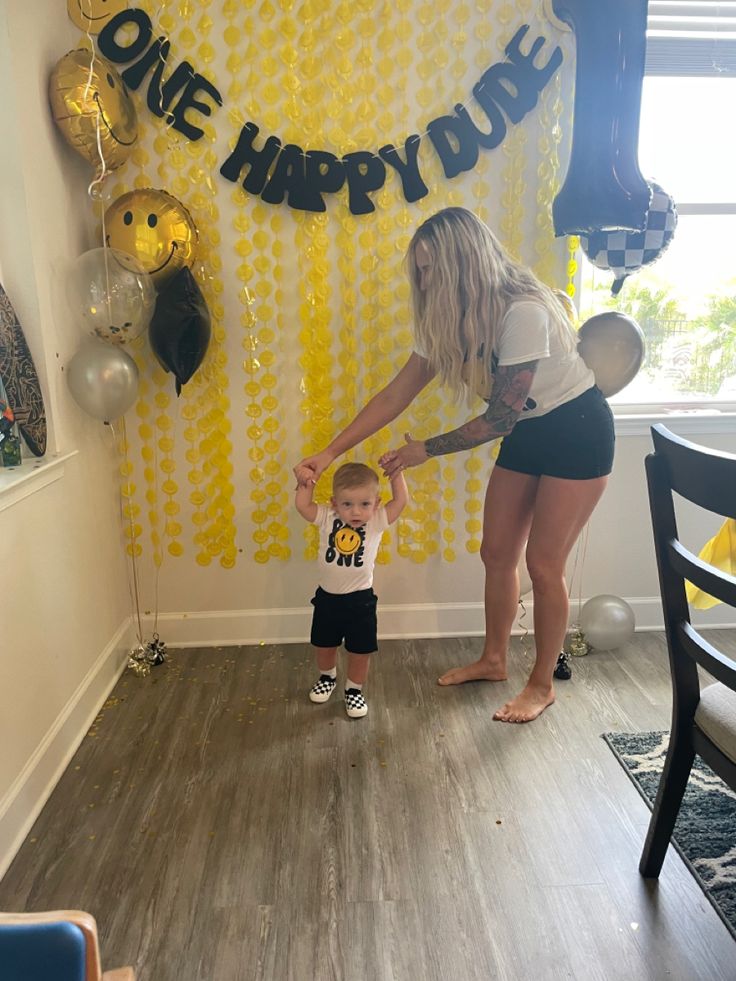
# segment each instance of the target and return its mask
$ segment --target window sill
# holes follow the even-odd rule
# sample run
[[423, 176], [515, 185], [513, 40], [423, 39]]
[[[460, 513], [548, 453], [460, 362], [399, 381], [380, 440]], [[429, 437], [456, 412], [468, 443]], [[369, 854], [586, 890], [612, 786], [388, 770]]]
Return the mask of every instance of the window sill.
[[736, 411], [724, 411], [716, 409], [679, 409], [664, 410], [659, 407], [654, 407], [648, 412], [617, 411], [617, 407], [613, 405], [616, 436], [634, 436], [649, 435], [651, 425], [658, 423], [671, 424], [679, 435], [696, 434], [736, 433]]
[[0, 511], [5, 510], [61, 478], [64, 474], [64, 463], [76, 455], [76, 451], [53, 457], [24, 461], [19, 466], [10, 468], [0, 468]]

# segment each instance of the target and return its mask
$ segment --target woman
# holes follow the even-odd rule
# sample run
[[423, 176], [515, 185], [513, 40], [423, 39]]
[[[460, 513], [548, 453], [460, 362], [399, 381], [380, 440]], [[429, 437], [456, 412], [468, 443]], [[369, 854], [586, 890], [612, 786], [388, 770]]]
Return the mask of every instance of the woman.
[[437, 456], [461, 451], [505, 437], [486, 491], [481, 555], [485, 568], [485, 644], [479, 661], [444, 673], [438, 684], [451, 685], [476, 680], [505, 681], [507, 646], [517, 609], [519, 590], [517, 565], [526, 542], [526, 563], [533, 586], [536, 660], [524, 690], [494, 713], [494, 719], [507, 722], [530, 722], [554, 701], [553, 672], [567, 631], [569, 607], [564, 571], [569, 553], [603, 492], [613, 463], [614, 433], [611, 411], [579, 353], [566, 310], [554, 292], [508, 255], [488, 227], [472, 213], [462, 208], [448, 208], [427, 219], [414, 234], [407, 255], [414, 311], [415, 350], [396, 376], [324, 450], [299, 462], [294, 471], [299, 483], [315, 480], [335, 458], [394, 420], [436, 375], [456, 398], [465, 390], [487, 392], [485, 412], [454, 430], [420, 442], [406, 435], [406, 444], [385, 454], [379, 462], [388, 476]]

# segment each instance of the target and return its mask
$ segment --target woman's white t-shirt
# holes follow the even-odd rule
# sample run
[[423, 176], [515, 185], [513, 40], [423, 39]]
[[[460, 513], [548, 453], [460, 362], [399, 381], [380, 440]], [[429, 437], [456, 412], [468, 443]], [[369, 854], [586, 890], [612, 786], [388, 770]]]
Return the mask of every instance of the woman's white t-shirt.
[[551, 319], [545, 305], [533, 300], [521, 300], [511, 304], [496, 331], [493, 356], [493, 366], [508, 366], [537, 360], [538, 364], [525, 406], [518, 421], [540, 416], [577, 397], [595, 385], [595, 376], [577, 351], [577, 339], [573, 328]]
[[[577, 351], [577, 338], [573, 328], [551, 319], [547, 308], [537, 300], [522, 300], [511, 303], [496, 331], [492, 361], [492, 372], [498, 367], [537, 361], [537, 367], [526, 402], [518, 421], [538, 417], [577, 397], [595, 385], [595, 376]], [[417, 355], [427, 357], [422, 351], [415, 348]]]

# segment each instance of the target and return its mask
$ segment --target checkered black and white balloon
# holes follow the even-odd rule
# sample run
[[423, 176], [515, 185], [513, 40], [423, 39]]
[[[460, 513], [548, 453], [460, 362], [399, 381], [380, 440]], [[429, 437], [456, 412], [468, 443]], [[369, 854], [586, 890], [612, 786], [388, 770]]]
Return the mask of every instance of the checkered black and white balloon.
[[581, 245], [588, 259], [599, 268], [612, 271], [615, 277], [611, 292], [614, 296], [618, 294], [627, 276], [659, 258], [668, 247], [673, 237], [677, 222], [677, 213], [674, 201], [655, 181], [648, 181], [652, 193], [644, 231], [599, 231], [587, 236], [581, 236]]

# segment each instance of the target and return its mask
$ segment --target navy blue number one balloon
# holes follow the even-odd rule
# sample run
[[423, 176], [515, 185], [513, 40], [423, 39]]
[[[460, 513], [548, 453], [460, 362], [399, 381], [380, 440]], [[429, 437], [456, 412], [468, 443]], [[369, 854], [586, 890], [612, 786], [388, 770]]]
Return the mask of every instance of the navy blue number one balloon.
[[576, 81], [571, 155], [564, 183], [553, 204], [553, 219], [556, 236], [619, 229], [635, 231], [644, 229], [651, 194], [649, 185], [640, 172], [638, 162], [639, 121], [645, 60], [647, 0], [553, 0], [553, 14], [573, 28], [576, 39]]

